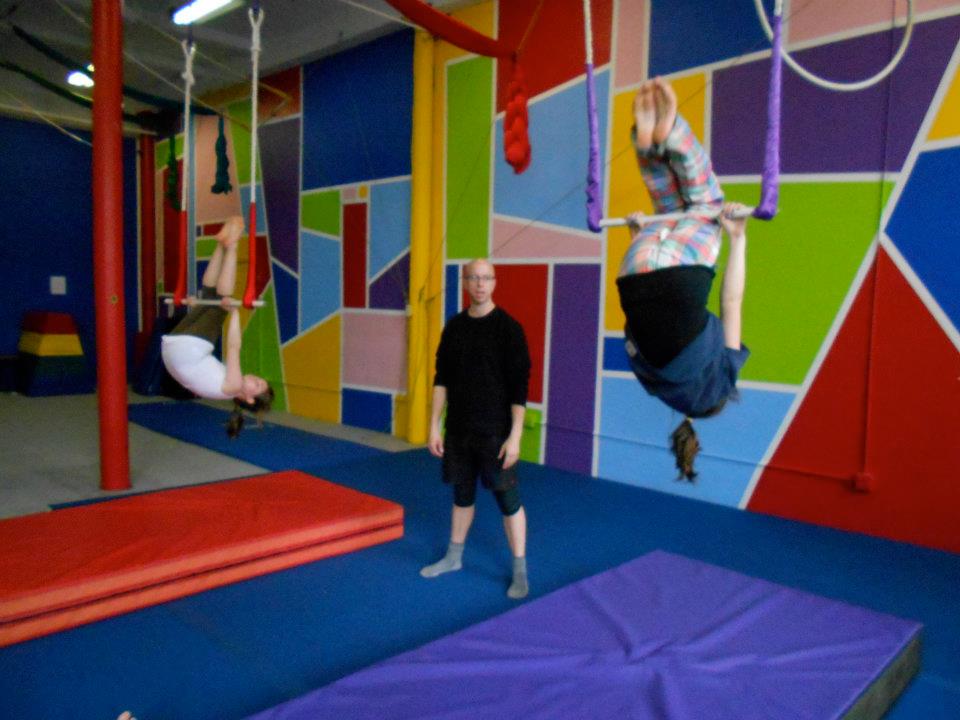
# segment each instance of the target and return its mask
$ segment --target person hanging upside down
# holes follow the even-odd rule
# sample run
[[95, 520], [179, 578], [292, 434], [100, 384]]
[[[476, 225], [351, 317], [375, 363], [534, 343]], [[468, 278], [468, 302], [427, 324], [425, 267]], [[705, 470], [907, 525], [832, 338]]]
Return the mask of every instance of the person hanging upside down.
[[[690, 419], [715, 416], [736, 393], [736, 380], [750, 350], [741, 343], [741, 310], [745, 284], [746, 246], [745, 219], [736, 217], [745, 207], [737, 203], [726, 203], [708, 156], [677, 109], [677, 98], [670, 84], [657, 78], [642, 84], [634, 100], [635, 125], [631, 131], [639, 167], [657, 213], [690, 212], [685, 219], [642, 223], [642, 213], [629, 216], [632, 239], [622, 261], [617, 280], [621, 306], [626, 316], [625, 344], [632, 370], [646, 390], [686, 417], [670, 438], [681, 479], [694, 480], [693, 460], [700, 447]], [[720, 319], [706, 309], [721, 243], [721, 228], [727, 232], [731, 249], [722, 281]]]
[[[203, 275], [200, 300], [220, 299], [222, 306], [196, 304], [196, 298], [187, 298], [186, 303], [191, 306], [186, 316], [162, 340], [161, 352], [165, 367], [176, 381], [200, 397], [210, 399], [234, 399], [234, 411], [227, 429], [228, 435], [235, 438], [243, 427], [243, 410], [249, 410], [259, 416], [269, 410], [275, 393], [266, 380], [255, 375], [242, 373], [240, 359], [242, 337], [238, 308], [229, 304], [236, 278], [237, 244], [244, 230], [244, 220], [235, 215], [227, 221], [217, 236], [218, 244]], [[224, 321], [229, 316], [223, 363], [213, 356], [215, 344], [221, 335]]]

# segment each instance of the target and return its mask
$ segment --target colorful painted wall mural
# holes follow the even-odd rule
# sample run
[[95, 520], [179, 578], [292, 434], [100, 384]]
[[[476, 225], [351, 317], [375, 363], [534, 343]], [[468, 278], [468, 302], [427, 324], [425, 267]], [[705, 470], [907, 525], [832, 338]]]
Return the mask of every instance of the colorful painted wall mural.
[[[858, 94], [825, 91], [784, 70], [780, 213], [772, 223], [750, 223], [743, 335], [753, 354], [740, 375], [740, 399], [716, 418], [699, 422], [702, 447], [697, 484], [678, 483], [667, 438], [681, 417], [645, 393], [627, 366], [615, 276], [629, 237], [623, 228], [592, 234], [585, 226], [584, 194], [588, 142], [581, 3], [576, 0], [546, 2], [531, 25], [538, 0], [480, 3], [456, 12], [456, 17], [489, 36], [526, 38], [521, 58], [529, 93], [530, 168], [517, 176], [502, 155], [506, 73], [500, 63], [435, 41], [433, 233], [438, 236], [439, 322], [462, 309], [461, 267], [473, 257], [490, 257], [498, 274], [497, 302], [523, 322], [534, 359], [522, 456], [528, 461], [717, 503], [960, 552], [956, 471], [960, 464], [960, 294], [960, 217], [947, 179], [960, 167], [960, 1], [921, 2], [909, 50], [891, 77]], [[414, 32], [408, 29], [269, 78], [288, 98], [261, 103], [257, 225], [263, 265], [257, 268], [258, 291], [267, 305], [245, 316], [245, 358], [282, 388], [281, 406], [299, 415], [400, 434], [408, 371], [430, 373], [431, 357], [408, 369], [407, 343], [411, 253], [411, 152]], [[651, 209], [629, 142], [632, 98], [642, 79], [661, 74], [676, 87], [682, 113], [708, 148], [728, 199], [756, 203], [762, 163], [769, 47], [750, 2], [725, 2], [704, 14], [702, 0], [592, 0], [605, 215]], [[873, 75], [896, 48], [904, 28], [887, 3], [852, 0], [831, 11], [791, 7], [786, 40], [799, 63], [836, 81]], [[194, 190], [195, 269], [199, 273], [218, 224], [249, 201], [249, 104], [239, 95], [225, 106], [233, 195], [210, 195], [217, 118], [195, 120], [197, 180]], [[157, 148], [158, 194], [164, 187], [168, 149], [164, 141]], [[171, 255], [168, 215], [162, 246]], [[710, 306], [718, 311], [718, 282]]]

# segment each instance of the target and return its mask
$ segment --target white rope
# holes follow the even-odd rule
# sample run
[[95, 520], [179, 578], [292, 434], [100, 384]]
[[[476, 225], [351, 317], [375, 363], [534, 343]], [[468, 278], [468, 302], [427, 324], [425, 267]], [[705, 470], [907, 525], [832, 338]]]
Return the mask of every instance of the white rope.
[[[649, 215], [641, 215], [637, 217], [607, 218], [600, 219], [600, 227], [617, 227], [626, 226], [639, 227], [656, 222], [667, 221], [675, 221], [690, 218], [699, 218], [711, 220], [716, 220], [722, 212], [722, 208], [710, 207], [699, 210], [694, 209], [678, 212]], [[750, 217], [755, 208], [751, 207], [745, 207], [729, 216], [733, 219], [740, 219]]]
[[251, 94], [252, 113], [251, 120], [251, 159], [250, 182], [250, 203], [256, 205], [256, 182], [257, 148], [258, 108], [258, 82], [259, 58], [261, 50], [260, 27], [264, 18], [264, 12], [261, 7], [255, 12], [253, 8], [249, 8], [248, 13], [252, 31], [251, 50], [252, 65]]
[[[889, 75], [896, 67], [906, 52], [911, 38], [914, 24], [914, 0], [907, 0], [908, 12], [904, 34], [901, 44], [897, 52], [885, 67], [872, 77], [856, 82], [842, 83], [820, 78], [804, 68], [789, 54], [785, 47], [781, 47], [781, 54], [785, 62], [804, 79], [821, 88], [842, 92], [854, 92], [868, 88], [881, 81]], [[768, 39], [772, 42], [773, 32], [768, 20], [761, 0], [754, 0], [755, 7], [763, 29]], [[782, 0], [778, 0], [775, 14], [780, 14]]]
[[586, 64], [593, 65], [593, 50], [592, 27], [592, 18], [591, 13], [590, 0], [583, 0], [584, 24], [586, 55]]
[[[123, 52], [124, 57], [140, 67], [149, 74], [174, 90], [179, 94], [183, 89], [160, 73], [141, 61], [125, 48]], [[197, 50], [197, 57], [210, 62], [226, 70], [231, 74], [242, 79], [246, 76], [213, 57]], [[233, 123], [245, 129], [249, 129], [245, 124], [226, 114], [220, 109], [206, 102], [200, 98], [196, 98], [192, 102], [218, 114], [222, 114]], [[60, 0], [54, 0], [59, 7], [70, 17], [78, 23], [88, 28], [92, 27], [86, 20], [75, 13]], [[281, 97], [283, 101], [278, 108], [290, 102], [290, 96], [267, 84], [263, 84], [264, 88]], [[150, 24], [148, 27], [168, 39], [179, 44], [181, 41], [174, 35], [168, 33]]]
[[194, 42], [184, 39], [181, 43], [185, 60], [185, 69], [181, 76], [184, 81], [184, 132], [181, 201], [181, 211], [187, 212], [188, 184], [190, 177], [191, 158], [190, 127], [190, 112], [192, 87], [194, 83], [193, 68], [193, 62], [195, 51]]

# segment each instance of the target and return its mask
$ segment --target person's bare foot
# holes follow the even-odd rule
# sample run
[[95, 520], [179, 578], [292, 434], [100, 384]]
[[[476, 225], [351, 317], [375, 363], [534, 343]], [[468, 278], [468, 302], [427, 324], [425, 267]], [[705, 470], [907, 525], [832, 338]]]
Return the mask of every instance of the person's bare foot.
[[220, 231], [216, 236], [218, 241], [226, 248], [234, 246], [237, 244], [244, 231], [244, 222], [241, 216], [231, 216], [223, 225]]
[[642, 83], [634, 99], [633, 110], [635, 121], [637, 147], [641, 149], [649, 148], [653, 142], [653, 135], [657, 120], [654, 92], [655, 88], [652, 82], [647, 81]]
[[654, 96], [656, 112], [656, 122], [652, 132], [652, 141], [659, 144], [665, 141], [674, 126], [677, 113], [677, 98], [671, 84], [657, 77], [654, 81]]

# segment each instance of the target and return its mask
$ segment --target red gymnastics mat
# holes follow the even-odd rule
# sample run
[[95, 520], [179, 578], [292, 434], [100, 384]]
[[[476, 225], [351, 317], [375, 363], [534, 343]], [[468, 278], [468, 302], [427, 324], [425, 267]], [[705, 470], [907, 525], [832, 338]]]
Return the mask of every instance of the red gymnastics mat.
[[396, 539], [403, 536], [403, 508], [397, 504], [296, 471], [284, 471], [273, 474], [140, 495], [0, 521], [0, 646], [5, 646], [238, 581]]

